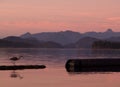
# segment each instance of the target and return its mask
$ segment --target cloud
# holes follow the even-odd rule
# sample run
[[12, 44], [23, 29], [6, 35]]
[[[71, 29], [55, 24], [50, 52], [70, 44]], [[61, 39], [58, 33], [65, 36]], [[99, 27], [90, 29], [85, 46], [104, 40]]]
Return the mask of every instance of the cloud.
[[109, 21], [120, 21], [120, 17], [110, 17], [106, 19]]

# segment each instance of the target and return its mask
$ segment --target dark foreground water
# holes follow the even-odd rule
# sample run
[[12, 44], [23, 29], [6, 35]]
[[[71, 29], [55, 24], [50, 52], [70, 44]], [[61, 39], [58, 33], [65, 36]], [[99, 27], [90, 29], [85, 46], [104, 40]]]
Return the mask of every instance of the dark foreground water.
[[65, 65], [65, 64], [68, 59], [72, 59], [91, 58], [120, 58], [120, 50], [86, 50], [80, 49], [82, 50], [70, 49], [34, 49], [30, 48], [32, 49], [0, 49], [0, 65], [12, 65], [12, 63], [9, 59], [10, 57], [15, 56], [24, 56], [24, 58], [16, 62], [16, 65], [23, 64], [44, 64], [48, 68], [36, 70], [35, 69], [31, 70], [21, 70], [11, 71], [13, 70], [5, 71], [0, 71], [0, 87], [108, 87], [106, 86], [113, 87], [120, 87], [120, 73], [118, 72], [101, 72], [93, 73], [95, 72], [87, 73], [70, 73], [66, 72]]

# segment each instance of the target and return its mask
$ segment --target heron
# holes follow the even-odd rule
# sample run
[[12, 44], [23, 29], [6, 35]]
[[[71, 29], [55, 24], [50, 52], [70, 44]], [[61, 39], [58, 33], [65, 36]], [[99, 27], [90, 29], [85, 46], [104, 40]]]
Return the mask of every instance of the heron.
[[20, 57], [14, 57], [10, 58], [11, 62], [12, 60], [14, 64], [14, 66], [16, 61], [21, 59], [23, 56], [18, 56]]

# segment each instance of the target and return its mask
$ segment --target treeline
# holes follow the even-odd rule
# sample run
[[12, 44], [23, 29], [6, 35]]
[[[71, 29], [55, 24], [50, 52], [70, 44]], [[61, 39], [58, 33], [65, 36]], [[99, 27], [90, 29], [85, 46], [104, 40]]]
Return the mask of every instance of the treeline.
[[120, 49], [120, 42], [114, 42], [108, 41], [104, 41], [100, 40], [102, 41], [96, 41], [92, 44], [92, 48], [95, 49]]

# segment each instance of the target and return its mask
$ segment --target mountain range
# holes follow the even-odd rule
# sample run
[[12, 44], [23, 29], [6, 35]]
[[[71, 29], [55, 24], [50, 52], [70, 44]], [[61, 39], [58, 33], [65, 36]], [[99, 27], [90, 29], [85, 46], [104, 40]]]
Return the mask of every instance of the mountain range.
[[28, 32], [20, 36], [20, 37], [25, 39], [28, 38], [35, 38], [40, 41], [51, 41], [62, 44], [63, 45], [76, 42], [80, 39], [81, 35], [80, 33], [67, 30], [68, 31], [54, 32], [45, 32], [41, 33], [31, 34]]
[[109, 29], [104, 32], [90, 32], [82, 33], [70, 31], [70, 30], [58, 32], [47, 32], [32, 34], [28, 32], [20, 36], [20, 37], [25, 39], [26, 38], [35, 38], [40, 41], [51, 41], [62, 44], [62, 45], [71, 44], [69, 43], [74, 43], [83, 38], [88, 37], [99, 39], [103, 40], [116, 41], [120, 41], [120, 32], [115, 32], [111, 29]]
[[71, 31], [70, 30], [57, 32], [45, 32], [32, 34], [28, 32], [19, 36], [9, 36], [0, 40], [0, 47], [32, 47], [49, 48], [91, 48], [93, 43], [96, 41], [103, 40], [114, 42], [120, 42], [120, 32], [115, 32], [111, 29], [108, 29], [104, 32], [89, 32], [83, 33]]

